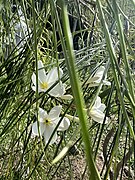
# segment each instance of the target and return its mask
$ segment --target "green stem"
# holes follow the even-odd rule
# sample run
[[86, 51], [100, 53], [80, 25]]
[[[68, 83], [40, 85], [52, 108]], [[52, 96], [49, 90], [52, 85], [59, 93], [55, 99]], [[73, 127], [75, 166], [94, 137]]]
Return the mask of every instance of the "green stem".
[[[75, 101], [79, 119], [80, 119], [80, 121], [82, 132], [83, 140], [85, 145], [86, 157], [90, 173], [90, 179], [93, 180], [99, 180], [101, 179], [95, 164], [93, 158], [91, 146], [91, 143], [89, 137], [87, 122], [87, 116], [85, 111], [84, 110], [85, 107], [84, 102], [83, 96], [81, 92], [82, 92], [78, 78], [78, 77], [75, 66], [75, 57], [73, 51], [73, 43], [69, 25], [69, 22], [67, 13], [67, 9], [64, 3], [64, 1], [61, 1], [62, 16], [64, 31], [64, 35], [66, 39], [66, 43], [68, 51], [68, 57], [65, 48], [64, 49], [64, 54], [66, 55], [65, 57], [69, 75], [72, 89]], [[55, 2], [50, 0], [51, 5], [54, 11], [56, 10], [56, 8], [54, 3]], [[61, 39], [64, 37], [60, 37]]]

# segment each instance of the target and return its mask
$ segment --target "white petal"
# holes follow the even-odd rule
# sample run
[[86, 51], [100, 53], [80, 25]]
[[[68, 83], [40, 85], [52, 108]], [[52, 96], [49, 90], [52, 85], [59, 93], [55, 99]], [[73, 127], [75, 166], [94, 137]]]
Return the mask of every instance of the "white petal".
[[95, 82], [91, 82], [89, 85], [89, 87], [94, 87], [99, 86], [99, 83]]
[[56, 142], [57, 138], [57, 132], [55, 132], [49, 144], [51, 145], [52, 144]]
[[94, 111], [94, 110], [90, 112], [90, 115], [93, 120], [99, 123], [103, 123], [104, 118], [105, 114], [102, 112], [98, 110]]
[[100, 69], [98, 69], [93, 77], [89, 78], [86, 84], [90, 83], [91, 86], [90, 87], [98, 86], [103, 76], [103, 74], [105, 69], [102, 65], [101, 67], [98, 68]]
[[103, 80], [104, 85], [106, 85], [110, 86], [111, 84], [112, 83], [106, 80]]
[[[89, 115], [90, 115], [93, 120], [97, 122], [102, 124], [105, 116], [105, 114], [99, 110], [95, 108], [92, 108], [90, 111]], [[107, 123], [106, 121], [105, 123]]]
[[105, 67], [104, 66], [100, 66], [95, 74], [95, 77], [101, 77], [101, 79], [105, 70]]
[[59, 98], [66, 100], [70, 100], [73, 99], [73, 96], [69, 94], [65, 94], [67, 95], [63, 95]]
[[52, 120], [59, 118], [60, 112], [62, 108], [62, 106], [57, 106], [53, 107], [49, 113], [48, 118], [50, 118]]
[[106, 107], [106, 105], [102, 103], [101, 103], [100, 107], [98, 107], [99, 110], [103, 112], [104, 112], [104, 111]]
[[93, 107], [99, 108], [101, 105], [101, 99], [98, 95], [97, 98], [95, 102]]
[[46, 82], [46, 73], [44, 69], [44, 65], [43, 65], [42, 61], [39, 60], [38, 63], [38, 79], [42, 82]]
[[32, 124], [32, 133], [35, 135], [39, 135], [39, 133], [40, 131], [40, 135], [42, 135], [44, 133], [45, 129], [45, 125], [43, 123], [39, 122], [39, 131], [38, 130], [38, 125], [37, 120], [36, 122]]
[[[52, 83], [55, 83], [58, 79], [58, 68], [56, 67], [54, 68], [48, 73], [46, 78], [48, 83], [52, 85]], [[63, 72], [61, 68], [59, 68], [59, 73], [61, 79]]]
[[[86, 83], [87, 85], [88, 83], [90, 87], [93, 87], [98, 86], [101, 81], [102, 78], [105, 70], [105, 68], [106, 67], [103, 66], [99, 67], [99, 68], [93, 77], [89, 78], [87, 82]], [[103, 81], [104, 85], [108, 85], [108, 86], [112, 84], [110, 82], [106, 80], [107, 76], [107, 75], [106, 73], [104, 80]]]
[[[34, 92], [35, 91], [36, 93], [36, 76], [34, 72], [32, 75], [32, 84], [33, 82], [34, 86], [33, 85], [31, 86]], [[44, 92], [44, 90], [40, 88], [39, 83], [38, 81], [38, 94], [40, 92]]]
[[41, 108], [39, 108], [39, 121], [42, 122], [43, 122], [43, 121], [48, 115], [46, 111]]
[[36, 76], [34, 72], [32, 75], [32, 82], [34, 85], [35, 87], [36, 85]]
[[62, 95], [66, 92], [65, 89], [64, 85], [60, 82], [56, 85], [56, 86], [49, 91], [49, 94], [54, 97], [59, 97], [64, 96]]
[[87, 84], [92, 83], [99, 79], [99, 77], [97, 77], [93, 76], [95, 77], [90, 77], [86, 83]]
[[60, 131], [64, 131], [68, 129], [70, 125], [70, 122], [68, 118], [66, 117], [64, 117], [61, 122], [57, 130]]
[[32, 90], [36, 92], [36, 86], [31, 86]]
[[96, 78], [98, 79], [93, 82], [97, 83], [100, 83], [103, 76], [103, 75], [105, 68], [102, 66], [100, 67], [99, 68], [96, 73], [95, 72], [94, 78]]
[[99, 78], [95, 81], [94, 82], [99, 85], [99, 84], [101, 81], [102, 77]]
[[[54, 130], [54, 127], [52, 126], [46, 126], [46, 130], [44, 132], [45, 144], [46, 142], [46, 145], [49, 140]], [[55, 132], [49, 144], [53, 144], [57, 139], [57, 132]]]

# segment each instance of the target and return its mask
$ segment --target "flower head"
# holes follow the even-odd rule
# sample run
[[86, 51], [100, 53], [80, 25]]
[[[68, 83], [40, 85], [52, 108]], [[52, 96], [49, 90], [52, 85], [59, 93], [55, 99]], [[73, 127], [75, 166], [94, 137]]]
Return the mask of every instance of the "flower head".
[[[95, 103], [89, 112], [90, 117], [95, 121], [102, 124], [104, 120], [105, 116], [105, 115], [104, 111], [106, 107], [105, 104], [101, 103], [101, 98], [98, 96], [95, 102]], [[108, 123], [108, 119], [106, 116], [106, 119], [105, 123]]]
[[[53, 68], [47, 75], [44, 69], [44, 67], [42, 61], [38, 61], [38, 91], [41, 92], [46, 92], [58, 79], [62, 77], [63, 72], [61, 68], [59, 68], [59, 78], [58, 76], [58, 72], [57, 67]], [[65, 88], [61, 81], [56, 85], [48, 92], [51, 96], [58, 97], [62, 96], [65, 92]], [[32, 85], [32, 88], [35, 92], [36, 90], [36, 76], [34, 72], [32, 75], [32, 81], [34, 85]]]
[[[87, 82], [87, 85], [88, 83], [90, 87], [98, 86], [100, 83], [102, 79], [105, 69], [105, 67], [104, 66], [100, 66], [98, 70], [96, 72], [94, 76], [89, 78]], [[111, 85], [111, 83], [110, 82], [105, 79], [107, 79], [107, 75], [106, 75], [103, 81], [103, 84], [106, 85]]]
[[[36, 122], [32, 124], [32, 132], [33, 134], [38, 136], [40, 132], [41, 137], [42, 136], [44, 136], [45, 142], [46, 143], [47, 143], [51, 136], [60, 119], [59, 114], [60, 116], [60, 112], [62, 107], [60, 106], [57, 106], [53, 107], [49, 113], [49, 114], [41, 108], [39, 108], [39, 122], [38, 124], [36, 120]], [[58, 131], [63, 131], [67, 130], [70, 124], [70, 123], [69, 119], [65, 117], [66, 118], [63, 118], [57, 130]], [[55, 132], [50, 142], [50, 144], [53, 144], [57, 139], [57, 132]], [[39, 123], [39, 127], [38, 129], [38, 125]]]

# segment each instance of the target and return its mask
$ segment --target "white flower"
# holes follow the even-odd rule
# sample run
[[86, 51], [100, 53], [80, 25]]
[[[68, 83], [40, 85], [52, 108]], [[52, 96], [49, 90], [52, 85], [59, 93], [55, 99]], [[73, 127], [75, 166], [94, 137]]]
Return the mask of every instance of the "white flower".
[[72, 100], [73, 98], [73, 96], [69, 94], [64, 94], [66, 95], [61, 96], [61, 99], [66, 100]]
[[[105, 116], [105, 113], [103, 113], [106, 107], [105, 104], [101, 103], [101, 98], [98, 96], [95, 102], [95, 103], [89, 112], [90, 117], [95, 121], [102, 124], [104, 120]], [[105, 124], [108, 123], [108, 119], [106, 116], [106, 119]]]
[[[38, 92], [46, 92], [58, 79], [62, 77], [63, 72], [61, 68], [59, 68], [59, 78], [58, 76], [58, 72], [57, 67], [54, 68], [46, 75], [42, 61], [38, 61]], [[58, 97], [63, 96], [65, 92], [65, 88], [61, 81], [56, 84], [58, 85], [56, 85], [48, 92], [51, 96]], [[34, 85], [32, 85], [32, 88], [35, 92], [36, 90], [36, 76], [34, 72], [32, 75], [32, 81]]]
[[[38, 136], [40, 132], [41, 137], [42, 136], [44, 136], [45, 142], [46, 143], [47, 143], [51, 136], [60, 119], [59, 114], [60, 116], [60, 112], [62, 107], [60, 106], [57, 106], [53, 107], [49, 113], [49, 114], [41, 108], [39, 108], [39, 123], [36, 122], [32, 124], [32, 132], [33, 134]], [[64, 117], [61, 122], [57, 130], [58, 131], [63, 131], [67, 130], [70, 124], [70, 122], [68, 118]], [[57, 138], [57, 132], [55, 132], [50, 142], [50, 144], [54, 144], [52, 143], [56, 142]], [[38, 128], [38, 123], [39, 125], [39, 131]]]
[[[100, 66], [98, 70], [96, 72], [94, 76], [89, 78], [87, 82], [87, 85], [88, 83], [90, 87], [94, 87], [99, 85], [102, 79], [105, 69], [105, 67], [104, 66]], [[107, 73], [103, 81], [104, 86], [105, 85], [111, 85], [111, 83], [105, 79], [107, 79]]]

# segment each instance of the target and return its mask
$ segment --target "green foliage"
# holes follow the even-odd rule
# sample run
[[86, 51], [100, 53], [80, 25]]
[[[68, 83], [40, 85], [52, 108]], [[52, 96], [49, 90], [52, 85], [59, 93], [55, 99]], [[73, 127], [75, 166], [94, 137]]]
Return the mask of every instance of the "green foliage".
[[[10, 1], [0, 1], [0, 88], [0, 175], [0, 179], [4, 180], [7, 179], [13, 180], [18, 179], [76, 179], [77, 175], [79, 180], [84, 178], [89, 179], [123, 179], [125, 178], [134, 179], [135, 175], [134, 169], [135, 159], [135, 79], [135, 47], [134, 40], [135, 20], [134, 11], [135, 7], [134, 1], [115, 0], [115, 1], [90, 1], [85, 0], [79, 1], [66, 0], [66, 5], [60, 1], [46, 1], [42, 5], [40, 1], [29, 0], [17, 1]], [[54, 106], [62, 105], [61, 117], [61, 122], [66, 116], [70, 121], [70, 127], [63, 132], [57, 132], [58, 138], [56, 142], [52, 145], [46, 144], [42, 135], [38, 136], [34, 136], [32, 132], [32, 127], [33, 123], [39, 120], [39, 107], [49, 112]], [[47, 91], [38, 93], [38, 63], [40, 59], [43, 62], [45, 71], [49, 72], [52, 68], [57, 67], [58, 71], [58, 80]], [[98, 123], [91, 118], [90, 113], [98, 96], [106, 106], [102, 123]], [[66, 84], [66, 94], [73, 95], [73, 99], [67, 99], [51, 96], [49, 93], [60, 81]], [[67, 11], [71, 15], [86, 27], [71, 33], [69, 26]], [[105, 68], [103, 76], [97, 86], [91, 86], [88, 82], [90, 79], [96, 77], [97, 70], [102, 66]], [[79, 37], [78, 44], [79, 50], [73, 50], [73, 40], [77, 33]], [[32, 77], [33, 71], [36, 75], [36, 93], [32, 89]], [[79, 173], [73, 169], [78, 157], [80, 164], [83, 159]], [[105, 85], [106, 76], [111, 85], [109, 86]], [[50, 140], [56, 132], [60, 122], [55, 128]], [[16, 10], [13, 11], [12, 7], [13, 3], [16, 4]], [[87, 32], [86, 44], [84, 41], [85, 32]], [[60, 67], [63, 71], [63, 75], [60, 77]], [[125, 174], [127, 168], [128, 175]]]

